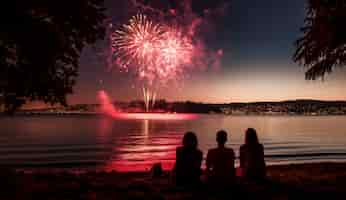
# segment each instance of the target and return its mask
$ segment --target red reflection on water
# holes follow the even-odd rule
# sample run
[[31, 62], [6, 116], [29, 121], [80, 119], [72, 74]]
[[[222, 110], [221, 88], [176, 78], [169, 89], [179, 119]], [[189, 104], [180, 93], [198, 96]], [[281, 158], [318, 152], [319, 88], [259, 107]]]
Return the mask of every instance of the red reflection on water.
[[113, 154], [109, 160], [105, 163], [104, 170], [109, 171], [113, 170], [125, 172], [130, 171], [141, 171], [148, 170], [156, 163], [161, 163], [163, 168], [166, 170], [171, 170], [175, 161], [175, 153], [177, 146], [179, 146], [181, 142], [180, 134], [169, 134], [163, 136], [159, 134], [155, 134], [157, 130], [151, 125], [150, 120], [143, 120], [141, 129], [138, 130], [137, 134], [133, 135], [125, 135], [120, 137], [119, 140], [121, 142], [113, 147]]
[[172, 120], [189, 120], [196, 119], [198, 115], [190, 114], [179, 114], [157, 113], [122, 113], [117, 110], [112, 103], [109, 97], [105, 91], [99, 91], [98, 96], [101, 106], [101, 112], [113, 118], [118, 119], [143, 120], [142, 135], [130, 136], [125, 139], [131, 142], [131, 136], [136, 138], [135, 144], [130, 143], [115, 147], [114, 151], [117, 152], [111, 160], [107, 164], [106, 162], [105, 170], [129, 171], [139, 171], [148, 170], [156, 163], [161, 163], [163, 168], [166, 170], [172, 169], [175, 161], [175, 149], [180, 143], [181, 138], [176, 135], [169, 137], [158, 137], [150, 134], [151, 130], [149, 124], [151, 120], [163, 120], [167, 121]]
[[190, 114], [179, 114], [159, 113], [122, 113], [117, 110], [116, 109], [112, 103], [109, 97], [105, 91], [99, 91], [98, 96], [101, 106], [101, 111], [106, 114], [114, 118], [119, 119], [129, 119], [156, 120], [189, 120], [196, 119], [198, 115]]
[[122, 147], [117, 147], [115, 151], [122, 152], [115, 156], [115, 159], [106, 164], [105, 170], [128, 171], [139, 171], [148, 170], [156, 163], [161, 163], [165, 170], [171, 170], [175, 161], [175, 150], [178, 145], [176, 142], [170, 144], [169, 140], [175, 140], [173, 139], [162, 139], [162, 144], [159, 144], [151, 139], [144, 139], [139, 141], [134, 145], [126, 145]]
[[[159, 113], [115, 113], [117, 114], [111, 113], [111, 115], [112, 117], [122, 119], [132, 119], [155, 120], [188, 120], [195, 119], [196, 117], [195, 115], [191, 114], [177, 114]], [[110, 114], [110, 113], [106, 113], [109, 114]]]

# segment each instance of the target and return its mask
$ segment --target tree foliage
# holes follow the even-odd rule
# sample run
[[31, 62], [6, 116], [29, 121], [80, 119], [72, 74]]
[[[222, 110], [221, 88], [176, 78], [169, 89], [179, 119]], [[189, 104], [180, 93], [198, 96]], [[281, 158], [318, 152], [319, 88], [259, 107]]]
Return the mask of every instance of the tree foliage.
[[26, 101], [39, 100], [52, 104], [59, 103], [66, 106], [66, 95], [72, 93], [73, 86], [78, 73], [79, 59], [81, 51], [86, 45], [91, 44], [104, 37], [105, 33], [104, 23], [103, 22], [105, 18], [103, 0], [60, 0], [56, 1], [46, 0], [8, 0], [1, 2], [0, 13], [0, 96], [5, 104], [7, 110], [12, 111]]
[[327, 73], [331, 73], [336, 66], [344, 66], [346, 63], [346, 0], [308, 0], [307, 13], [305, 20], [305, 25], [301, 30], [304, 36], [296, 41], [296, 51], [294, 56], [294, 60], [307, 67], [306, 76], [307, 79], [315, 79], [323, 76]]

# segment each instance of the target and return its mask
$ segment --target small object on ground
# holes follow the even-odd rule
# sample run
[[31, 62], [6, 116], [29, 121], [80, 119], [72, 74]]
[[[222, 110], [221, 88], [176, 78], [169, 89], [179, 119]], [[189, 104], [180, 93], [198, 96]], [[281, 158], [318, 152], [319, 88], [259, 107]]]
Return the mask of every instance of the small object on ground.
[[163, 174], [162, 164], [160, 163], [155, 163], [152, 167], [150, 171], [150, 173], [152, 177], [153, 178], [157, 178], [162, 176]]

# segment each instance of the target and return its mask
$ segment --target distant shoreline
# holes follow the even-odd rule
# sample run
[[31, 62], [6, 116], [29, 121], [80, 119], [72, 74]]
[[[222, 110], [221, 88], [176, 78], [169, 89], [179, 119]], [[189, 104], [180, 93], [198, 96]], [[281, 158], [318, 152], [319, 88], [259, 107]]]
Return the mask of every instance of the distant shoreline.
[[[238, 103], [235, 102], [231, 103], [207, 103], [187, 101], [170, 102], [163, 99], [161, 100], [157, 100], [154, 106], [150, 110], [156, 113], [207, 114], [218, 114], [236, 116], [341, 116], [346, 115], [346, 101], [336, 101], [304, 100], [297, 100], [274, 102], [260, 102]], [[18, 110], [16, 113], [24, 114], [47, 115], [94, 115], [99, 114], [99, 112], [102, 108], [101, 104], [73, 104], [65, 107], [61, 106], [57, 106], [36, 108], [28, 106]], [[144, 104], [143, 101], [137, 100], [136, 101], [126, 102], [112, 102], [113, 106], [119, 111], [126, 113], [137, 113], [146, 112], [143, 108]]]
[[[259, 113], [239, 114], [233, 114], [213, 113], [164, 113], [167, 114], [189, 114], [204, 115], [208, 115], [213, 116], [211, 115], [220, 116], [270, 116], [275, 117], [290, 116], [295, 117], [299, 116], [304, 117], [314, 117], [335, 116], [346, 116], [346, 114], [299, 114], [279, 113], [270, 113], [272, 114], [264, 113]], [[21, 111], [16, 113], [12, 116], [79, 116], [91, 116], [104, 115], [103, 113], [97, 112], [36, 112], [32, 111], [24, 112], [26, 111]], [[9, 116], [4, 113], [0, 113], [0, 117], [3, 116]]]

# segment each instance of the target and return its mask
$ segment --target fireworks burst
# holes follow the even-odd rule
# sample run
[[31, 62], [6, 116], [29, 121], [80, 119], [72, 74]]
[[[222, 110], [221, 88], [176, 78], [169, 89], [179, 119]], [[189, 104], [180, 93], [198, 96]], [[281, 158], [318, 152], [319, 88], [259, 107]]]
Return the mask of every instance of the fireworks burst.
[[137, 67], [137, 72], [142, 78], [146, 78], [150, 79], [152, 75], [153, 65], [153, 60], [155, 57], [156, 45], [159, 41], [162, 34], [161, 28], [158, 24], [154, 24], [152, 21], [148, 20], [146, 16], [139, 14], [131, 18], [128, 25], [123, 25], [122, 29], [118, 30], [112, 34], [112, 49], [113, 53], [116, 57], [117, 63], [123, 69], [127, 70], [131, 67]]
[[183, 36], [181, 32], [176, 29], [156, 23], [150, 20], [144, 15], [138, 14], [130, 19], [129, 24], [122, 26], [122, 29], [115, 31], [112, 35], [112, 49], [118, 65], [127, 71], [131, 68], [134, 68], [139, 77], [148, 81], [150, 86], [155, 81], [164, 82], [170, 79], [174, 79], [187, 65], [191, 63], [192, 58], [193, 46], [188, 38]]
[[171, 29], [164, 33], [163, 38], [160, 42], [159, 46], [160, 52], [160, 57], [159, 61], [158, 66], [166, 66], [158, 69], [160, 70], [160, 76], [165, 79], [169, 79], [169, 77], [175, 77], [182, 73], [184, 69], [192, 63], [193, 51], [193, 46], [191, 41], [186, 37], [182, 36], [181, 32], [177, 30]]
[[[112, 35], [112, 51], [116, 59], [117, 64], [126, 71], [133, 69], [139, 78], [145, 81], [144, 85], [148, 86], [143, 88], [144, 94], [144, 100], [146, 105], [154, 104], [154, 99], [156, 96], [156, 92], [150, 90], [154, 82], [156, 83], [165, 84], [168, 80], [173, 80], [183, 73], [185, 68], [192, 64], [192, 60], [194, 49], [191, 39], [183, 34], [179, 29], [156, 23], [150, 20], [145, 15], [139, 14], [130, 19], [129, 24], [123, 25], [121, 29], [116, 31]], [[149, 107], [150, 106], [146, 106], [148, 111]]]

